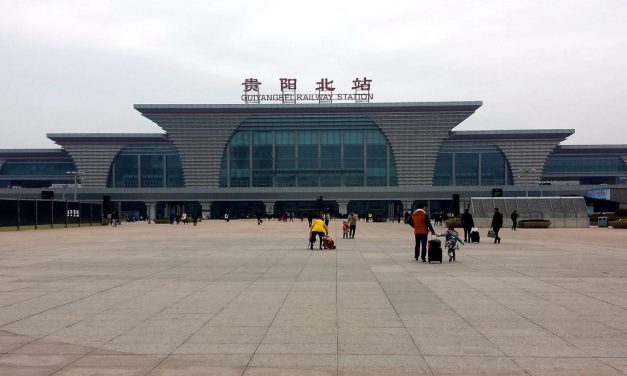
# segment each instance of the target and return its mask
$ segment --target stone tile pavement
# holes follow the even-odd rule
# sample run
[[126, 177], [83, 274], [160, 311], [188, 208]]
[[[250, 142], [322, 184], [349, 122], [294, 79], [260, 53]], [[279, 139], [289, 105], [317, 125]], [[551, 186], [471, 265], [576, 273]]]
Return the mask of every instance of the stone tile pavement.
[[342, 239], [338, 220], [330, 224], [338, 246], [337, 251], [306, 251], [307, 224], [246, 221], [205, 221], [198, 226], [125, 224], [117, 228], [104, 227], [0, 233], [0, 375], [486, 375], [627, 375], [627, 231], [597, 228], [502, 231], [503, 243], [495, 246], [484, 237], [482, 243], [463, 246], [456, 263], [426, 264], [413, 260], [413, 237], [408, 226], [395, 223], [358, 223], [356, 239]]

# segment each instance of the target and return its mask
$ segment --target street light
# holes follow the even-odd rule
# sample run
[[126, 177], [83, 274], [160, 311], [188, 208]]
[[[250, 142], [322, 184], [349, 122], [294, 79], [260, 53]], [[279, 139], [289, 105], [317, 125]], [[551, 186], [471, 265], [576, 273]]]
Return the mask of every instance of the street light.
[[[538, 169], [534, 168], [521, 168], [514, 171], [518, 174], [514, 176], [517, 178], [520, 178], [525, 180], [525, 185], [532, 185], [538, 184], [537, 180], [532, 181], [531, 184], [530, 183], [526, 181], [528, 177], [533, 176], [536, 172], [540, 171]], [[529, 190], [527, 186], [525, 189], [525, 196], [528, 197], [529, 195]]]
[[85, 173], [77, 170], [72, 170], [74, 171], [66, 171], [66, 174], [73, 175], [74, 177], [74, 201], [77, 201], [77, 192], [78, 176], [83, 174]]

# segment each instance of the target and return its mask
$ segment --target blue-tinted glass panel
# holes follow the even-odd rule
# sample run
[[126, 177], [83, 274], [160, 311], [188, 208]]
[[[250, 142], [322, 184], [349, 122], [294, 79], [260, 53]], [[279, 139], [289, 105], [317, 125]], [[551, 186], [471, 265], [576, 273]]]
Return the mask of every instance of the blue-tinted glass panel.
[[322, 173], [320, 177], [320, 186], [327, 187], [334, 187], [341, 186], [341, 174], [339, 173]]
[[478, 185], [478, 164], [479, 158], [478, 153], [455, 153], [455, 181], [456, 185], [466, 186], [473, 185]]
[[505, 170], [506, 162], [502, 153], [481, 153], [481, 185], [505, 185]]
[[374, 186], [397, 185], [397, 175], [394, 160], [389, 153], [386, 139], [378, 128], [369, 120], [363, 117], [343, 116], [313, 117], [306, 114], [290, 117], [259, 116], [246, 120], [232, 138], [223, 159], [221, 172], [220, 177], [220, 185], [225, 186], [230, 177], [230, 186], [280, 186], [284, 187], [297, 186]]
[[184, 187], [184, 181], [182, 167], [180, 161], [179, 155], [166, 155], [166, 183], [167, 187]]
[[[319, 167], [318, 144], [318, 131], [299, 131], [298, 160], [298, 169], [316, 169]], [[299, 183], [299, 186], [311, 186], [309, 185], [303, 185]]]
[[73, 162], [42, 160], [23, 160], [19, 161], [6, 161], [1, 170], [0, 175], [17, 175], [21, 176], [30, 175], [38, 176], [45, 175], [52, 175], [67, 176], [66, 171], [74, 171], [75, 167]]
[[343, 179], [344, 177], [344, 185], [347, 186], [364, 186], [364, 174], [362, 173], [345, 173]]
[[296, 175], [294, 174], [285, 174], [277, 173], [276, 178], [276, 186], [281, 187], [295, 187], [296, 185]]
[[229, 150], [230, 154], [230, 187], [246, 187], [250, 186], [250, 132], [246, 131], [244, 132], [239, 132], [234, 135], [231, 141]]
[[610, 156], [606, 157], [586, 156], [550, 156], [547, 161], [543, 172], [549, 174], [572, 173], [610, 173], [625, 172], [626, 170], [625, 164], [620, 157], [614, 157]]
[[163, 155], [141, 155], [141, 187], [164, 187], [164, 164]]
[[453, 185], [453, 153], [439, 153], [436, 163], [434, 176], [433, 183], [434, 186], [446, 186]]
[[134, 188], [138, 187], [138, 155], [119, 155], [115, 161], [115, 186], [125, 188]]
[[319, 186], [319, 174], [317, 173], [300, 173], [298, 176], [298, 186], [303, 187], [310, 187]]

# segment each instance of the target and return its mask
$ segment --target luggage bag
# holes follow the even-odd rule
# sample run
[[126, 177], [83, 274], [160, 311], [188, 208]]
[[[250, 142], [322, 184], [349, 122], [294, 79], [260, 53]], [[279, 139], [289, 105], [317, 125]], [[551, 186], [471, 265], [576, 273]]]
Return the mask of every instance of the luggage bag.
[[438, 261], [442, 264], [442, 253], [441, 240], [437, 239], [433, 239], [428, 241], [428, 262], [430, 263], [433, 261]]
[[470, 235], [470, 239], [471, 243], [480, 243], [480, 235], [479, 231], [471, 231]]

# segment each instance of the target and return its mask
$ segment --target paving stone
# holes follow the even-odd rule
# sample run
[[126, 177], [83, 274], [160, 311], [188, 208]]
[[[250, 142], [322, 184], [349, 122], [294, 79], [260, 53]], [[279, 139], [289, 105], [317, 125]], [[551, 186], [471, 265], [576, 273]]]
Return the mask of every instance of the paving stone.
[[[117, 228], [95, 227], [57, 231], [0, 232], [0, 375], [300, 375], [615, 375], [627, 372], [627, 252], [624, 247], [627, 233], [606, 228], [502, 231], [503, 244], [480, 243], [463, 245], [456, 263], [426, 264], [413, 260], [413, 238], [405, 225], [388, 223], [360, 223], [358, 239], [338, 239], [336, 251], [307, 251], [302, 243], [308, 228], [302, 223], [241, 221], [204, 221], [198, 226], [148, 225], [144, 223], [125, 224]], [[331, 221], [331, 235], [339, 234], [340, 221]]]

